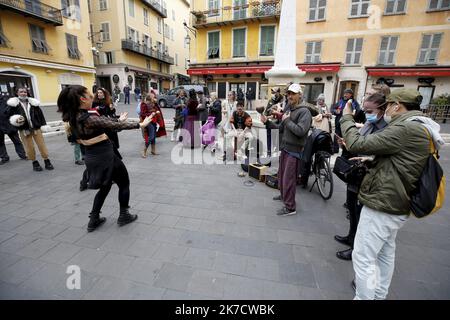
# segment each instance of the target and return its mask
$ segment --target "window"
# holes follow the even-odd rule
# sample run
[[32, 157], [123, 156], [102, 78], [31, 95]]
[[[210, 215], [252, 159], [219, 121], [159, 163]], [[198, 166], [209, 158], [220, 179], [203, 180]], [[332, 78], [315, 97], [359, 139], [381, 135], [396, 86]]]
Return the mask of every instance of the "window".
[[67, 34], [66, 32], [66, 41], [68, 50], [68, 54], [69, 58], [76, 59], [80, 59], [81, 55], [81, 53], [78, 48], [77, 38], [78, 37], [70, 34]]
[[406, 9], [406, 0], [387, 0], [385, 12], [385, 14], [398, 14], [405, 13]]
[[219, 0], [208, 0], [208, 8], [209, 12], [208, 15], [209, 17], [221, 15], [219, 13], [219, 7], [220, 5]]
[[99, 0], [99, 10], [101, 11], [108, 10], [108, 4], [107, 0]]
[[171, 28], [171, 38], [173, 42], [174, 40], [174, 30], [175, 29]]
[[102, 36], [102, 40], [103, 42], [110, 41], [111, 39], [110, 32], [109, 23], [103, 23], [101, 24]]
[[173, 21], [176, 21], [175, 14], [175, 10], [172, 10], [172, 17]]
[[88, 0], [87, 2], [88, 8], [88, 12], [91, 13], [92, 12], [91, 9], [91, 0]]
[[209, 59], [219, 58], [220, 56], [220, 31], [215, 31], [213, 32], [209, 32], [208, 35], [208, 50], [207, 54]]
[[129, 10], [129, 14], [132, 18], [133, 17], [135, 16], [134, 7], [134, 0], [128, 0]]
[[321, 41], [316, 41], [314, 42], [307, 42], [306, 44], [306, 48], [305, 63], [320, 63], [320, 59], [322, 43]]
[[7, 47], [7, 43], [10, 42], [6, 37], [3, 32], [2, 26], [1, 24], [1, 20], [0, 22], [0, 47]]
[[38, 26], [29, 24], [29, 26], [32, 44], [32, 48], [33, 52], [41, 53], [45, 53], [46, 54], [51, 50], [47, 43], [45, 39], [45, 34], [44, 29]]
[[429, 11], [446, 10], [450, 10], [450, 0], [429, 0], [428, 9]]
[[443, 34], [439, 33], [440, 34], [427, 34], [423, 35], [421, 47], [419, 53], [419, 59], [418, 64], [436, 64], [437, 62], [438, 54]]
[[113, 52], [105, 52], [106, 64], [113, 64]]
[[310, 0], [309, 19], [309, 21], [318, 21], [325, 20], [326, 7], [327, 1], [325, 0]]
[[351, 8], [350, 17], [363, 17], [368, 16], [368, 8], [370, 4], [370, 0], [352, 0], [351, 4]]
[[148, 70], [151, 70], [151, 61], [147, 59], [146, 62], [146, 66]]
[[301, 84], [304, 85], [303, 100], [307, 102], [315, 105], [316, 104], [317, 98], [320, 94], [324, 93], [324, 84]]
[[263, 56], [273, 56], [274, 54], [274, 48], [275, 30], [275, 26], [263, 26], [262, 25], [261, 30], [260, 55]]
[[139, 43], [139, 32], [130, 27], [128, 27], [128, 40], [130, 40], [136, 43]]
[[148, 10], [144, 8], [143, 11], [144, 20], [144, 24], [147, 26], [149, 25], [149, 21]]
[[357, 38], [353, 39], [348, 39], [346, 53], [346, 58], [345, 63], [351, 65], [359, 65], [360, 63], [363, 44], [363, 38]]
[[150, 36], [146, 35], [143, 35], [143, 44], [145, 47], [150, 48], [151, 46], [151, 41]]
[[158, 33], [162, 33], [162, 19], [158, 17], [158, 27], [157, 25], [158, 29]]
[[185, 69], [188, 69], [188, 59], [185, 58]]
[[175, 56], [175, 65], [178, 66], [178, 53], [176, 53]]
[[247, 16], [247, 10], [246, 5], [248, 8], [247, 1], [248, 0], [234, 0], [233, 4], [234, 8], [234, 20], [245, 19]]
[[61, 12], [64, 17], [72, 19], [79, 21], [81, 21], [81, 16], [80, 1], [78, 0], [61, 0], [61, 4], [62, 10]]
[[244, 28], [240, 29], [234, 29], [233, 32], [233, 56], [234, 58], [239, 57], [245, 57], [246, 39], [246, 30], [247, 29]]
[[164, 28], [163, 33], [165, 38], [171, 37], [170, 36], [170, 32], [169, 28], [167, 24], [164, 24]]
[[395, 63], [395, 54], [397, 46], [398, 40], [398, 36], [389, 36], [385, 37], [382, 37], [380, 48], [378, 63], [378, 64], [383, 65], [390, 65]]

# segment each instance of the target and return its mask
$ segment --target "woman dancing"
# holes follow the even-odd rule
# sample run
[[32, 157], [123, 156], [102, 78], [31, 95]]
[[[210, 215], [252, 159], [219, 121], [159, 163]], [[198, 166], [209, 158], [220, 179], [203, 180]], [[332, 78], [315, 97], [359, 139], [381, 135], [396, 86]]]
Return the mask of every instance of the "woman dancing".
[[123, 162], [114, 151], [113, 144], [106, 134], [106, 130], [123, 130], [145, 128], [151, 122], [154, 115], [148, 116], [140, 123], [126, 123], [127, 113], [122, 113], [117, 121], [99, 114], [96, 110], [91, 110], [93, 99], [93, 95], [83, 86], [76, 85], [67, 87], [61, 91], [57, 102], [58, 108], [58, 112], [62, 112], [62, 120], [68, 122], [78, 138], [78, 142], [85, 146], [85, 162], [89, 175], [89, 189], [100, 189], [95, 197], [87, 229], [89, 233], [92, 232], [106, 221], [105, 217], [100, 218], [100, 211], [109, 192], [114, 181], [119, 188], [119, 192], [120, 214], [117, 223], [122, 226], [137, 220], [137, 215], [129, 214], [129, 200], [130, 196], [128, 172]]

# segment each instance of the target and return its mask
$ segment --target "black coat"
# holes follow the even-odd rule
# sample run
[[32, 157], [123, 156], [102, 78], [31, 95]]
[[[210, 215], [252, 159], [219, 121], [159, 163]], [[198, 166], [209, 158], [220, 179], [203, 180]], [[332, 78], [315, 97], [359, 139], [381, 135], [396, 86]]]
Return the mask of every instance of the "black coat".
[[[39, 101], [33, 98], [28, 98], [28, 102], [30, 106], [30, 113], [31, 121], [33, 125], [33, 129], [39, 129], [43, 126], [47, 124], [44, 116], [42, 110], [39, 105]], [[27, 119], [25, 111], [22, 107], [18, 98], [14, 97], [15, 98], [10, 98], [7, 102], [9, 109], [9, 115], [10, 117], [14, 115], [20, 115]], [[30, 129], [28, 121], [25, 121], [23, 125], [17, 128], [20, 130], [28, 130]]]
[[7, 106], [7, 101], [8, 97], [6, 96], [0, 96], [0, 132], [2, 132], [5, 134], [9, 134], [14, 133], [18, 131], [18, 129], [10, 124], [9, 120], [10, 116], [9, 114], [10, 112], [8, 104]]

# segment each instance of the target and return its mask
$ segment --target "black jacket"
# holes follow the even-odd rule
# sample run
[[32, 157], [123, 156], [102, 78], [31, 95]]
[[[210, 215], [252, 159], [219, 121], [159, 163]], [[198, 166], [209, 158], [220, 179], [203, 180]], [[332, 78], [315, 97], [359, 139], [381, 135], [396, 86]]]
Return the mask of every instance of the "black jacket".
[[[39, 105], [41, 103], [36, 99], [32, 98], [28, 98], [28, 103], [30, 106], [30, 115], [32, 124], [34, 129], [39, 129], [43, 126], [47, 124], [44, 116], [42, 110]], [[9, 109], [9, 115], [10, 117], [14, 115], [19, 115], [23, 116], [26, 120], [21, 126], [15, 125], [20, 130], [30, 130], [29, 122], [24, 109], [20, 104], [20, 100], [16, 97], [10, 98], [7, 102]]]
[[222, 121], [222, 104], [220, 100], [215, 100], [210, 109], [210, 115], [215, 117], [215, 118], [214, 122], [216, 126]]
[[0, 96], [0, 132], [1, 132], [5, 134], [9, 134], [17, 132], [17, 128], [11, 125], [9, 121], [10, 116], [9, 113], [9, 107], [7, 104], [7, 97], [5, 96]]

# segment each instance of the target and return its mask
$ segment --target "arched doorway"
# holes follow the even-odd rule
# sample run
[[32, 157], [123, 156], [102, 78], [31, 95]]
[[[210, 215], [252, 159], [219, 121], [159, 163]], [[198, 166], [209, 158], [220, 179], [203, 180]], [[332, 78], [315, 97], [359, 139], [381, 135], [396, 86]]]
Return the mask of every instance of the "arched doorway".
[[21, 87], [24, 87], [28, 89], [28, 93], [30, 97], [36, 97], [37, 99], [35, 83], [35, 79], [33, 75], [22, 72], [17, 71], [13, 69], [7, 69], [5, 70], [0, 70], [0, 94], [3, 96], [8, 96], [12, 97], [15, 96], [17, 89]]

